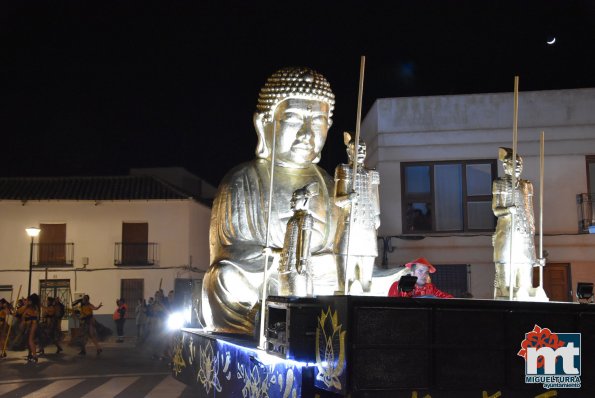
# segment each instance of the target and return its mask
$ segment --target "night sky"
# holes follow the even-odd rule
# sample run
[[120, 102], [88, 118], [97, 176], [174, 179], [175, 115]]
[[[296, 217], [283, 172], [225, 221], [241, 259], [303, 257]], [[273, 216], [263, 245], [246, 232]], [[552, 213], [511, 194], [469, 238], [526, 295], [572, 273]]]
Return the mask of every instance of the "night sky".
[[[133, 167], [181, 166], [216, 185], [231, 166], [253, 158], [256, 138], [252, 123], [258, 91], [270, 74], [283, 66], [310, 66], [326, 76], [336, 96], [335, 116], [320, 165], [330, 172], [345, 158], [341, 131], [355, 129], [360, 55], [366, 55], [363, 117], [376, 98], [496, 92], [513, 92], [514, 75], [520, 75], [520, 91], [595, 87], [595, 1], [423, 1], [363, 2], [349, 7], [342, 2], [286, 2], [292, 7], [271, 5], [213, 6], [204, 1], [170, 2], [95, 1], [60, 2], [6, 1], [0, 7], [0, 127], [3, 139], [0, 161], [0, 177], [39, 176], [124, 175]], [[555, 44], [546, 44], [555, 37]]]

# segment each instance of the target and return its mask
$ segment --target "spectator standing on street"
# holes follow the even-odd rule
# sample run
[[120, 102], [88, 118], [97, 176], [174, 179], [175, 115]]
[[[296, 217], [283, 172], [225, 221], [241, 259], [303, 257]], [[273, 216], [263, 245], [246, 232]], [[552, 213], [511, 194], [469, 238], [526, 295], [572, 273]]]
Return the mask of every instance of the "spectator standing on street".
[[144, 322], [142, 326], [142, 335], [141, 344], [146, 342], [153, 332], [153, 327], [154, 323], [153, 318], [153, 314], [154, 298], [150, 296], [148, 302], [146, 305], [145, 318]]
[[168, 310], [165, 304], [166, 296], [165, 298], [162, 289], [155, 292], [155, 298], [152, 307], [152, 312], [151, 343], [154, 359], [163, 359], [163, 355], [166, 350], [166, 340], [165, 342], [166, 334], [166, 321]]
[[135, 309], [135, 321], [137, 333], [137, 341], [140, 341], [144, 332], [143, 327], [146, 320], [146, 316], [147, 308], [146, 301], [143, 299], [138, 299], [136, 308]]
[[174, 301], [175, 299], [174, 292], [175, 291], [171, 290], [168, 292], [167, 299], [167, 304], [168, 308], [170, 311], [171, 313], [174, 309], [173, 308], [175, 304]]
[[120, 298], [120, 299], [116, 301], [117, 307], [114, 313], [113, 318], [116, 324], [117, 334], [118, 336], [116, 341], [119, 343], [123, 343], [125, 318], [127, 310], [127, 306], [124, 298]]

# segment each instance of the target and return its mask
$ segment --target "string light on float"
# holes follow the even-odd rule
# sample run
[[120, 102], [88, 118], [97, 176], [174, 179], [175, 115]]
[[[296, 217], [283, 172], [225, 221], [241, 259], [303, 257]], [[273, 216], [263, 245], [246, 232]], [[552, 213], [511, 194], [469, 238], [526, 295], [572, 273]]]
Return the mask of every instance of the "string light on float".
[[167, 326], [169, 330], [179, 330], [186, 325], [190, 324], [191, 320], [191, 307], [187, 307], [187, 308], [181, 311], [177, 311], [170, 314], [167, 320]]

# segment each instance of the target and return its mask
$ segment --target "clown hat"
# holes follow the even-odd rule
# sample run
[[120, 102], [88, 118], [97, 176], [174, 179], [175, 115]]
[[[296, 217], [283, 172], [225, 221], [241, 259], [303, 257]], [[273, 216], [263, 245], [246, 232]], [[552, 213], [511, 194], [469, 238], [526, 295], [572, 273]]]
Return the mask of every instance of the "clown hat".
[[421, 257], [417, 259], [405, 264], [405, 268], [406, 267], [411, 269], [414, 264], [419, 264], [427, 266], [430, 273], [435, 273], [436, 271], [435, 267], [426, 259], [423, 257]]

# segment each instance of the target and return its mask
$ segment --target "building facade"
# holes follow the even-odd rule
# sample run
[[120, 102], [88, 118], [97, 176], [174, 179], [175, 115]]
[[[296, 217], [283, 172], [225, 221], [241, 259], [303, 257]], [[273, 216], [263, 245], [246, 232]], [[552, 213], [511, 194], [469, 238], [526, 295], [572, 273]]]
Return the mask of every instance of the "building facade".
[[[420, 256], [428, 258], [432, 263], [440, 265], [462, 265], [467, 272], [467, 290], [476, 298], [492, 298], [494, 273], [492, 238], [496, 220], [491, 210], [491, 184], [494, 179], [503, 175], [503, 169], [497, 161], [499, 147], [512, 147], [513, 93], [463, 95], [377, 99], [362, 123], [362, 135], [368, 146], [368, 165], [377, 168], [381, 177], [380, 193], [381, 203], [380, 251], [385, 256], [377, 261], [388, 267], [398, 266]], [[568, 90], [524, 92], [519, 93], [518, 122], [518, 154], [523, 157], [524, 166], [521, 178], [530, 180], [534, 186], [535, 224], [539, 233], [540, 187], [540, 133], [545, 132], [543, 216], [543, 246], [548, 264], [543, 276], [546, 290], [552, 299], [563, 301], [576, 300], [575, 290], [577, 282], [595, 282], [595, 235], [588, 234], [588, 228], [593, 222], [591, 193], [595, 186], [595, 88]]]
[[[133, 316], [137, 298], [151, 298], [160, 287], [166, 293], [175, 289], [188, 297], [195, 281], [198, 286], [209, 263], [208, 234], [210, 207], [199, 198], [192, 197], [185, 191], [161, 179], [143, 175], [114, 177], [13, 178], [0, 179], [0, 277], [3, 297], [26, 296], [31, 278], [31, 293], [39, 293], [42, 297], [59, 296], [67, 304], [83, 294], [88, 294], [93, 304], [103, 303], [103, 307], [95, 313], [111, 327], [111, 315], [116, 307], [115, 300], [120, 297], [127, 298], [129, 314]], [[31, 240], [25, 230], [28, 226], [42, 229], [39, 236]]]

